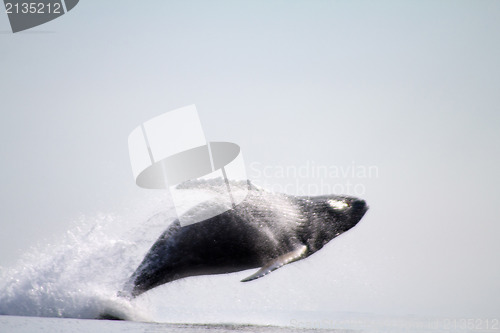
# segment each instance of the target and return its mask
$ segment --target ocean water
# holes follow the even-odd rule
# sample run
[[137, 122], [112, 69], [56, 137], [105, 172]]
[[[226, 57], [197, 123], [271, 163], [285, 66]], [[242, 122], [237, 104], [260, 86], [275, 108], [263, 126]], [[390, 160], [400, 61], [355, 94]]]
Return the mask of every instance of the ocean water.
[[[282, 269], [272, 273], [272, 278], [264, 278], [258, 283], [243, 284], [239, 281], [253, 272], [248, 271], [224, 275], [191, 277], [172, 282], [149, 291], [133, 300], [117, 297], [118, 293], [156, 239], [175, 218], [177, 213], [168, 200], [161, 196], [148, 196], [139, 200], [140, 204], [122, 209], [115, 213], [103, 213], [81, 217], [72, 222], [55, 243], [39, 243], [26, 253], [15, 266], [0, 268], [0, 332], [87, 332], [91, 331], [188, 332], [212, 331], [217, 332], [243, 331], [260, 332], [282, 332], [295, 331], [306, 332], [320, 330], [341, 332], [345, 330], [366, 331], [447, 332], [475, 330], [495, 331], [499, 322], [482, 322], [480, 326], [472, 326], [454, 319], [384, 316], [362, 313], [343, 313], [315, 307], [315, 300], [307, 298], [302, 288], [304, 284], [298, 268]], [[125, 321], [95, 320], [104, 312], [127, 320]]]
[[[211, 332], [215, 333], [230, 332], [280, 333], [285, 332], [316, 332], [319, 330], [313, 329], [301, 329], [289, 327], [264, 326], [233, 324], [178, 324], [156, 323], [103, 321], [74, 319], [22, 317], [0, 316], [0, 331], [14, 333], [51, 332], [56, 333], [61, 332], [107, 332], [111, 333], [118, 332], [146, 332], [150, 333], [161, 332], [175, 332], [192, 333]], [[327, 330], [335, 332], [353, 332], [350, 330]]]
[[174, 323], [140, 322], [58, 318], [29, 317], [15, 316], [0, 316], [0, 332], [10, 333], [63, 332], [172, 332], [194, 333], [203, 332], [245, 332], [268, 333], [295, 332], [309, 333], [316, 332], [404, 332], [417, 333], [428, 332], [432, 333], [443, 332], [498, 332], [497, 324], [492, 322], [493, 326], [488, 327], [468, 326], [467, 321], [444, 319], [404, 318], [400, 317], [376, 316], [357, 314], [351, 314], [340, 320], [333, 320], [329, 322], [297, 322], [296, 325], [286, 326], [260, 325], [229, 323], [210, 324]]

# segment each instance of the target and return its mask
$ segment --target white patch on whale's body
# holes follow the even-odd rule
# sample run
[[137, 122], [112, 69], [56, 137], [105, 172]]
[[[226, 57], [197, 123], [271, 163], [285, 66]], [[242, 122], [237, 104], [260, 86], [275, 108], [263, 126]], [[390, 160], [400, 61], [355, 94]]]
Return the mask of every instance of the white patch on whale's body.
[[350, 206], [343, 200], [331, 199], [332, 200], [328, 200], [328, 202], [332, 208], [333, 208], [340, 210], [344, 209]]

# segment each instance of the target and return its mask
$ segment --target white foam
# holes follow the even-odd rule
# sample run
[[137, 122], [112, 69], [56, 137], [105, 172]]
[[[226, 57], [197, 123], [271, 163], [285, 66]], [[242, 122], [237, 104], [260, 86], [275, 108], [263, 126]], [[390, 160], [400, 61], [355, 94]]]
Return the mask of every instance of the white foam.
[[[166, 226], [175, 216], [167, 212], [148, 219], [154, 209], [149, 205], [145, 211], [126, 217], [115, 214], [102, 214], [92, 217], [81, 217], [70, 230], [63, 235], [58, 243], [33, 247], [13, 268], [3, 269], [0, 281], [0, 314], [7, 315], [84, 318], [96, 318], [103, 312], [112, 313], [133, 320], [144, 320], [147, 316], [131, 302], [116, 296], [124, 282], [137, 266], [147, 250]], [[159, 202], [158, 206], [164, 208], [165, 204]]]

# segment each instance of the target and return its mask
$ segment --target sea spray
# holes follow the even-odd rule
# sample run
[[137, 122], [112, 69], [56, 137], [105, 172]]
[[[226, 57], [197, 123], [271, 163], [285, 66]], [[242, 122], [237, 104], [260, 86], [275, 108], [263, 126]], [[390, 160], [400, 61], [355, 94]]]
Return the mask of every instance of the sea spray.
[[[103, 312], [114, 313], [123, 318], [134, 320], [147, 320], [145, 312], [127, 300], [116, 296], [117, 292], [151, 245], [151, 243], [176, 216], [164, 203], [157, 200], [154, 208], [150, 205], [127, 216], [116, 214], [99, 214], [93, 217], [84, 216], [78, 219], [57, 243], [39, 245], [32, 248], [11, 268], [3, 268], [0, 277], [0, 315], [11, 315], [80, 318], [96, 318]], [[154, 214], [160, 207], [164, 212]]]

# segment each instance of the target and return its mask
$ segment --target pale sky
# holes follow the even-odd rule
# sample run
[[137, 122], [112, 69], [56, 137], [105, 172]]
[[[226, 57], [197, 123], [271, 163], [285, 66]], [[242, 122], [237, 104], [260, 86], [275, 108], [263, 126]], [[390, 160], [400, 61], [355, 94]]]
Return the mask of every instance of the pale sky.
[[[451, 316], [495, 317], [500, 306], [500, 222], [498, 217], [500, 144], [500, 1], [178, 1], [136, 2], [84, 0], [69, 13], [49, 23], [21, 33], [12, 34], [6, 15], [0, 15], [1, 195], [0, 267], [11, 267], [32, 245], [55, 242], [81, 215], [121, 212], [123, 206], [142, 196], [142, 190], [134, 185], [127, 148], [127, 135], [141, 123], [164, 112], [196, 103], [207, 140], [236, 142], [241, 148], [251, 180], [294, 194], [302, 194], [305, 185], [358, 183], [371, 210], [352, 232], [327, 247], [302, 268], [316, 271], [304, 281], [304, 293], [323, 308], [360, 312]], [[377, 176], [325, 178], [311, 175], [319, 167], [347, 168], [354, 165], [362, 167], [376, 166]], [[298, 168], [307, 165], [305, 177], [262, 175], [263, 168]], [[330, 278], [336, 283], [324, 290], [316, 287]], [[284, 269], [275, 280], [287, 279]]]

